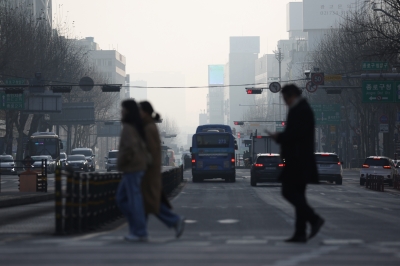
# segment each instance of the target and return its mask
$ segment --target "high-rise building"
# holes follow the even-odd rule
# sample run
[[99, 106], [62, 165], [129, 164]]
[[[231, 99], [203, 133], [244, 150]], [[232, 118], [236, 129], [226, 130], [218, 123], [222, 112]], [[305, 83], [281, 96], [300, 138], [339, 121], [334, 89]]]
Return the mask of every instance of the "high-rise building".
[[[209, 92], [207, 96], [207, 117], [208, 123], [213, 124], [224, 124], [224, 87], [223, 89], [224, 81], [224, 65], [208, 65], [208, 76]], [[216, 86], [222, 86], [220, 87], [214, 87]]]
[[15, 6], [23, 6], [23, 7], [31, 9], [33, 17], [38, 21], [46, 22], [51, 28], [52, 24], [52, 0], [14, 0], [12, 1]]
[[242, 105], [247, 105], [254, 104], [254, 95], [246, 95], [245, 86], [244, 84], [255, 84], [255, 62], [258, 57], [258, 53], [260, 52], [260, 38], [257, 36], [246, 36], [244, 37], [230, 37], [229, 71], [229, 97], [230, 121], [237, 121], [242, 119], [245, 108], [241, 108]]

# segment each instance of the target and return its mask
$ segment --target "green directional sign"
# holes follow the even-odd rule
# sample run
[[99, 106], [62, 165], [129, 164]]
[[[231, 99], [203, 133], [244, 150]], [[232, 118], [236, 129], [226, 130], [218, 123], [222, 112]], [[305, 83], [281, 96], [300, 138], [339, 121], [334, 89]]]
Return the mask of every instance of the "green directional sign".
[[341, 120], [340, 111], [340, 104], [311, 104], [311, 108], [313, 109], [316, 123], [316, 125], [336, 125], [340, 124]]
[[377, 61], [370, 61], [368, 62], [363, 62], [362, 65], [362, 70], [366, 70], [367, 71], [369, 70], [374, 71], [387, 70], [389, 64], [387, 63], [389, 62]]
[[395, 83], [395, 97], [394, 95], [395, 101], [396, 103], [400, 103], [400, 82], [398, 81], [396, 82]]
[[363, 81], [362, 88], [362, 102], [365, 103], [391, 103], [395, 102], [395, 92], [396, 84], [399, 82], [389, 81], [379, 81], [373, 80], [375, 81]]
[[20, 78], [9, 78], [5, 80], [5, 84], [8, 85], [26, 85], [26, 79]]
[[4, 92], [0, 92], [0, 109], [11, 110], [20, 110], [24, 109], [24, 94], [5, 94]]

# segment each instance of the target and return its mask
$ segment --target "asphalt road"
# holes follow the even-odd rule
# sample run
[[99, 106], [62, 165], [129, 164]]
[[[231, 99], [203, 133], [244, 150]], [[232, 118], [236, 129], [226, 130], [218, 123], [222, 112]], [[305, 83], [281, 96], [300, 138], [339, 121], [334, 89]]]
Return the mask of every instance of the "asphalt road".
[[52, 228], [48, 226], [54, 222], [52, 215], [45, 211], [53, 203], [45, 203], [20, 206], [19, 213], [38, 210], [38, 217], [19, 220], [7, 218], [16, 216], [17, 208], [0, 209], [0, 216], [12, 222], [0, 222], [0, 265], [84, 265], [270, 265], [400, 265], [400, 191], [388, 189], [384, 192], [371, 191], [359, 186], [358, 171], [346, 171], [342, 186], [327, 183], [309, 186], [307, 194], [310, 203], [327, 221], [319, 235], [306, 244], [286, 244], [282, 240], [290, 236], [293, 229], [293, 209], [280, 197], [280, 184], [261, 184], [254, 188], [250, 186], [249, 170], [237, 170], [237, 183], [227, 183], [217, 180], [200, 183], [192, 183], [190, 173], [186, 171], [185, 176], [188, 181], [182, 191], [173, 201], [176, 212], [187, 217], [186, 229], [181, 239], [175, 241], [173, 230], [167, 228], [151, 216], [149, 224], [150, 243], [127, 243], [122, 240], [127, 231], [126, 224], [109, 231], [69, 237], [56, 237], [47, 234]]

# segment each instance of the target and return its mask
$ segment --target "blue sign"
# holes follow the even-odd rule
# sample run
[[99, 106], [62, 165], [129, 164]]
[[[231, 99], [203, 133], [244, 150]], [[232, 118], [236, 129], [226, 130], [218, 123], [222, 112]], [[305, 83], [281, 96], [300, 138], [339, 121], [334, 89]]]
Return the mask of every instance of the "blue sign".
[[388, 124], [389, 120], [388, 116], [386, 115], [382, 115], [379, 120], [381, 124]]

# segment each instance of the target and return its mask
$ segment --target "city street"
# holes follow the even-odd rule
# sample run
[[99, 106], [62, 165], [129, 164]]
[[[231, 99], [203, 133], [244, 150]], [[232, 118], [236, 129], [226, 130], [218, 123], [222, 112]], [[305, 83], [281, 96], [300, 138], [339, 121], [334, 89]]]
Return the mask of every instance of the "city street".
[[[120, 223], [110, 230], [88, 234], [64, 237], [51, 235], [55, 224], [52, 209], [54, 202], [50, 202], [0, 209], [0, 265], [55, 265], [251, 265], [400, 265], [400, 243], [398, 239], [400, 191], [385, 188], [385, 192], [371, 191], [359, 186], [358, 171], [346, 169], [342, 186], [326, 183], [309, 186], [307, 195], [310, 203], [326, 220], [325, 225], [318, 236], [305, 244], [286, 244], [282, 240], [290, 236], [293, 229], [293, 208], [280, 196], [280, 184], [260, 184], [254, 188], [250, 186], [249, 170], [237, 170], [237, 183], [228, 183], [218, 180], [212, 180], [201, 183], [191, 183], [191, 172], [185, 172], [186, 183], [182, 190], [173, 200], [174, 211], [187, 217], [185, 232], [180, 240], [174, 240], [174, 231], [165, 227], [152, 216], [149, 225], [150, 243], [127, 243], [122, 238], [127, 232], [126, 223]], [[18, 212], [31, 213], [35, 211], [39, 214], [34, 217], [30, 216], [18, 217]]]

